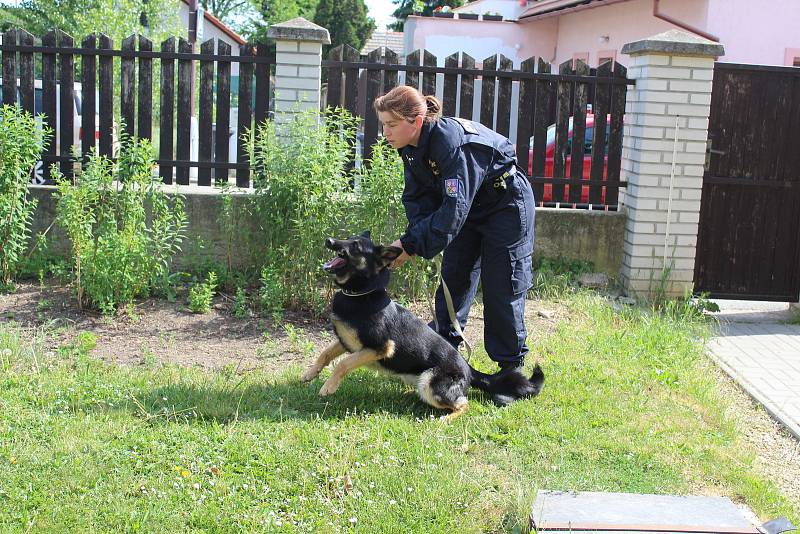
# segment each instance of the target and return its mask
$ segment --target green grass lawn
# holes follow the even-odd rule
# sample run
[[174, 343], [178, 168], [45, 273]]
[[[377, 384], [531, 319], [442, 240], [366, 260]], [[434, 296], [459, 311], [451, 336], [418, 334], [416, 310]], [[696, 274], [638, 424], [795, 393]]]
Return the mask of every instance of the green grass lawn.
[[[540, 397], [500, 409], [474, 391], [468, 413], [449, 425], [438, 420], [440, 413], [422, 404], [406, 385], [362, 370], [348, 377], [334, 397], [318, 398], [321, 381], [299, 384], [300, 366], [277, 375], [155, 366], [119, 367], [91, 359], [91, 334], [48, 354], [45, 331], [34, 335], [5, 324], [0, 332], [0, 531], [222, 532], [226, 531], [313, 532], [523, 532], [536, 489], [551, 489], [725, 495], [748, 504], [763, 520], [782, 514], [797, 522], [799, 510], [753, 468], [754, 451], [744, 443], [734, 420], [726, 414], [736, 393], [703, 355], [702, 342], [710, 329], [695, 319], [657, 315], [640, 309], [616, 312], [601, 298], [581, 293], [567, 299], [572, 318], [547, 335], [532, 332], [530, 365], [538, 358], [548, 378]], [[478, 352], [476, 365], [491, 370], [484, 353]]]

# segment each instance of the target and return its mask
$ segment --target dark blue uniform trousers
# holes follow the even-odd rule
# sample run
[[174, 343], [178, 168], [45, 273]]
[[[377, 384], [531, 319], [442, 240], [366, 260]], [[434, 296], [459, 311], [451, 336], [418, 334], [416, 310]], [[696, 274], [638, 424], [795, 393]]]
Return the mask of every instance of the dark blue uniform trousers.
[[[507, 181], [508, 189], [493, 206], [482, 207], [479, 203], [473, 204], [470, 216], [459, 233], [444, 251], [442, 263], [442, 276], [450, 291], [457, 317], [462, 328], [466, 327], [469, 310], [476, 295], [479, 279], [482, 285], [485, 323], [484, 344], [489, 357], [499, 364], [521, 363], [528, 351], [526, 342], [527, 334], [524, 322], [524, 306], [526, 290], [531, 287], [535, 208], [534, 198], [528, 179], [519, 173]], [[441, 335], [457, 347], [462, 340], [452, 327], [441, 285], [436, 292], [435, 309]]]

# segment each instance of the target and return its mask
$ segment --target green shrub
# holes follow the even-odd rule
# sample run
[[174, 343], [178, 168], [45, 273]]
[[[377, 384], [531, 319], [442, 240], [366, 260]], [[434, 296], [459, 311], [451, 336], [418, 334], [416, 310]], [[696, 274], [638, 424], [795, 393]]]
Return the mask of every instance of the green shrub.
[[233, 310], [232, 312], [234, 317], [241, 318], [248, 316], [248, 300], [247, 295], [243, 287], [238, 287], [235, 294]]
[[582, 274], [592, 272], [594, 268], [592, 262], [563, 258], [542, 258], [535, 259], [534, 266], [533, 284], [531, 288], [531, 295], [537, 298], [556, 299], [574, 291], [577, 287], [577, 279]]
[[218, 280], [216, 273], [212, 271], [208, 275], [206, 282], [200, 282], [191, 287], [189, 291], [189, 302], [190, 308], [193, 313], [207, 313], [210, 309]]
[[[382, 141], [374, 145], [371, 160], [358, 169], [350, 169], [347, 163], [355, 145], [356, 120], [344, 110], [329, 110], [324, 116], [314, 111], [298, 113], [293, 121], [279, 125], [269, 122], [262, 124], [254, 134], [254, 150], [251, 156], [256, 191], [252, 211], [259, 226], [256, 230], [260, 252], [255, 255], [266, 259], [261, 270], [260, 304], [264, 309], [273, 310], [277, 307], [303, 308], [316, 313], [323, 311], [327, 301], [322, 290], [332, 285], [320, 267], [331, 255], [324, 245], [325, 238], [347, 236], [369, 230], [377, 243], [387, 244], [399, 237], [407, 222], [400, 199], [403, 187], [402, 164], [395, 150]], [[425, 290], [425, 275], [430, 263], [418, 259], [394, 274], [393, 290], [409, 299], [421, 297]]]
[[51, 250], [51, 241], [48, 240], [45, 233], [40, 233], [33, 239], [33, 243], [29, 251], [19, 264], [18, 275], [20, 278], [37, 279], [41, 285], [46, 277], [51, 276], [60, 282], [69, 283], [70, 279], [70, 264], [68, 259], [62, 253]]
[[45, 142], [51, 135], [51, 131], [43, 124], [37, 127], [35, 118], [15, 106], [4, 105], [0, 110], [0, 287], [9, 287], [17, 270], [28, 241], [32, 216], [37, 203], [28, 195], [28, 186], [30, 174], [43, 149]]
[[55, 171], [58, 188], [57, 202], [58, 222], [63, 226], [71, 240], [74, 264], [74, 278], [80, 307], [85, 299], [104, 313], [112, 313], [117, 307], [131, 303], [136, 298], [149, 295], [153, 289], [162, 286], [173, 256], [178, 252], [186, 222], [183, 199], [180, 195], [168, 196], [153, 175], [152, 147], [149, 141], [124, 136], [116, 164], [94, 152], [81, 172], [72, 181]]
[[281, 276], [274, 264], [266, 264], [261, 271], [259, 297], [259, 305], [262, 310], [269, 312], [275, 312], [282, 309], [285, 298], [285, 285], [281, 278]]
[[695, 297], [692, 291], [688, 289], [679, 297], [669, 298], [663, 297], [652, 302], [653, 309], [660, 312], [666, 316], [676, 320], [689, 321], [705, 317], [707, 312], [719, 312], [721, 308], [715, 303], [709, 299], [709, 293], [703, 293]]

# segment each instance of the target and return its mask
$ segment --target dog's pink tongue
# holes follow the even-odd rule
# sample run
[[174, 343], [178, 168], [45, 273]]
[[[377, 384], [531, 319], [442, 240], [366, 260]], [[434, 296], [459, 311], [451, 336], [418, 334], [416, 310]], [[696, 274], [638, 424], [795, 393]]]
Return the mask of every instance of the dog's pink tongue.
[[345, 260], [344, 259], [337, 256], [325, 263], [323, 267], [326, 269], [334, 269], [338, 268], [344, 264]]

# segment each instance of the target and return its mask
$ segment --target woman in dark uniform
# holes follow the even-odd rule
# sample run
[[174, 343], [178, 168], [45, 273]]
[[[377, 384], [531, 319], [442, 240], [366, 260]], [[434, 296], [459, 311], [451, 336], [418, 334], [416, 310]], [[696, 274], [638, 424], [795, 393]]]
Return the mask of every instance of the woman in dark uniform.
[[[514, 146], [508, 139], [478, 123], [459, 118], [441, 117], [441, 104], [434, 96], [423, 96], [413, 87], [399, 86], [375, 100], [374, 106], [388, 142], [398, 150], [404, 164], [405, 185], [402, 199], [409, 223], [406, 231], [394, 244], [405, 251], [391, 266], [396, 269], [415, 254], [430, 259], [443, 250], [442, 276], [450, 291], [457, 317], [462, 328], [466, 326], [468, 312], [476, 294], [479, 278], [483, 289], [485, 332], [484, 341], [487, 354], [502, 368], [521, 366], [527, 351], [524, 317], [525, 295], [531, 284], [535, 205], [532, 189], [524, 173], [518, 169]], [[457, 347], [462, 340], [451, 326], [443, 291], [439, 286], [436, 295], [436, 315], [441, 335]]]

